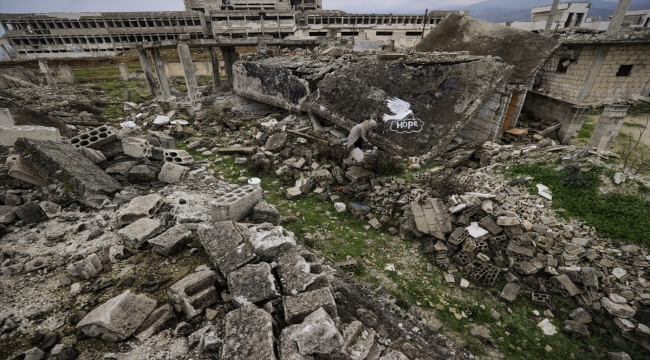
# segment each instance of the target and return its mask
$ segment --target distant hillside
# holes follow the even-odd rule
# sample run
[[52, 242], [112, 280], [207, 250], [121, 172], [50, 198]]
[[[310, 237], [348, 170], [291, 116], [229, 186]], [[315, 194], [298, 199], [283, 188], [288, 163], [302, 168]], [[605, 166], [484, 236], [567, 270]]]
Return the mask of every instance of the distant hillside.
[[[518, 0], [487, 0], [472, 5], [461, 7], [448, 7], [443, 10], [456, 10], [469, 11], [472, 17], [479, 19], [497, 23], [501, 22], [522, 21], [530, 20], [531, 14], [531, 9], [540, 6], [550, 5], [553, 0], [528, 0], [524, 1]], [[598, 0], [591, 0], [592, 5], [587, 16], [590, 17], [600, 17], [604, 19], [613, 14], [617, 6], [617, 2]], [[634, 10], [650, 8], [650, 0], [633, 0], [629, 10]]]

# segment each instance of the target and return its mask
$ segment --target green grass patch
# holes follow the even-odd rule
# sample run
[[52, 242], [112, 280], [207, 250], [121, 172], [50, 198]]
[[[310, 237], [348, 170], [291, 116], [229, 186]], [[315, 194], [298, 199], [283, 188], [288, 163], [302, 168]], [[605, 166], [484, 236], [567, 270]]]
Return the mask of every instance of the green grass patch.
[[561, 182], [566, 173], [558, 171], [549, 165], [544, 163], [535, 164], [518, 164], [509, 168], [506, 173], [513, 178], [522, 175], [532, 176], [535, 180], [528, 186], [532, 193], [538, 192], [535, 185], [540, 183], [549, 187], [553, 194], [553, 208], [564, 210], [557, 213], [567, 219], [574, 217], [582, 219], [590, 226], [594, 226], [601, 235], [624, 241], [630, 241], [641, 244], [650, 245], [650, 241], [647, 237], [647, 229], [650, 224], [650, 202], [644, 200], [637, 196], [631, 195], [613, 194], [603, 195], [599, 193], [598, 187], [601, 183], [599, 175], [605, 170], [594, 167], [588, 172], [583, 172], [583, 177], [592, 185], [586, 186], [567, 187]]
[[590, 115], [592, 114], [586, 116], [585, 121], [582, 126], [577, 135], [576, 138], [579, 143], [587, 143], [591, 137], [595, 129], [598, 119], [598, 115]]
[[639, 104], [628, 107], [627, 116], [635, 116], [650, 115], [650, 104], [644, 103], [645, 102], [640, 102]]

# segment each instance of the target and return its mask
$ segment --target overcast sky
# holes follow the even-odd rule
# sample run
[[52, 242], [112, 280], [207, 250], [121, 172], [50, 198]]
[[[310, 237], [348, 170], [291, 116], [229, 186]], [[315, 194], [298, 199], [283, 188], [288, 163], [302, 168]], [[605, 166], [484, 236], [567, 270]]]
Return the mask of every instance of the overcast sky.
[[[32, 13], [55, 12], [114, 12], [137, 11], [173, 11], [184, 10], [183, 0], [0, 0], [0, 13]], [[427, 8], [431, 10], [452, 6], [462, 6], [480, 2], [481, 0], [353, 0], [324, 0], [324, 7], [328, 10], [341, 10], [349, 12], [372, 13], [381, 13], [417, 11], [422, 11]]]

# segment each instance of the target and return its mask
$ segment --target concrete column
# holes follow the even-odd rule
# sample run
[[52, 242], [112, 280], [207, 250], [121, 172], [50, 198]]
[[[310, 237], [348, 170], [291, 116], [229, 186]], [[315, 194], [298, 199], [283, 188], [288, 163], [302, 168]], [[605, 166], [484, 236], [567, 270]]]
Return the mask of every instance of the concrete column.
[[211, 60], [212, 68], [213, 84], [214, 92], [220, 91], [222, 86], [218, 54], [215, 47], [209, 48]]
[[644, 88], [641, 93], [641, 95], [646, 97], [650, 96], [650, 79]]
[[125, 81], [129, 80], [129, 72], [127, 64], [123, 63], [120, 63], [119, 66], [120, 74], [120, 78]]
[[227, 78], [226, 83], [227, 88], [231, 88], [234, 80], [232, 67], [235, 62], [239, 60], [239, 54], [236, 52], [234, 47], [222, 47], [221, 50], [225, 65]]
[[45, 76], [49, 86], [52, 92], [57, 93], [59, 92], [59, 89], [51, 74], [48, 66], [46, 62], [42, 60], [40, 61], [39, 62], [39, 66], [41, 71]]
[[2, 54], [3, 52], [4, 58], [2, 58], [6, 61], [10, 61], [11, 60], [11, 56], [10, 55], [4, 46], [5, 45], [0, 45], [0, 49], [2, 49]]
[[138, 49], [138, 53], [144, 73], [150, 92], [154, 96], [156, 96], [155, 88], [156, 86], [151, 66], [145, 50], [143, 49]]
[[267, 44], [263, 42], [260, 42], [258, 45], [258, 53], [265, 54], [267, 51]]
[[189, 96], [193, 107], [197, 107], [201, 100], [200, 97], [200, 92], [196, 76], [194, 65], [191, 58], [191, 55], [188, 44], [178, 44], [178, 51], [181, 62], [183, 69]]
[[606, 37], [615, 37], [618, 33], [632, 0], [619, 0], [619, 2], [616, 11], [613, 16], [610, 22], [606, 33]]
[[171, 93], [169, 85], [164, 66], [160, 52], [159, 48], [152, 48], [151, 50], [152, 60], [154, 65], [155, 71], [163, 98], [165, 101], [171, 97]]
[[589, 146], [604, 151], [608, 151], [614, 142], [624, 122], [626, 113], [629, 106], [627, 105], [607, 105], [597, 124], [593, 134], [589, 142]]
[[580, 104], [587, 100], [597, 79], [599, 75], [603, 65], [608, 55], [610, 49], [610, 45], [602, 45], [597, 48], [592, 62], [588, 71], [586, 79], [580, 92], [577, 98], [577, 103]]
[[571, 106], [569, 113], [569, 117], [563, 119], [559, 119], [562, 123], [561, 127], [558, 131], [558, 138], [561, 144], [567, 145], [571, 144], [572, 138], [576, 136], [578, 131], [581, 129], [584, 123], [586, 115], [589, 111], [589, 107], [585, 106]]
[[548, 37], [550, 36], [550, 32], [556, 13], [560, 0], [554, 0], [551, 9], [545, 28], [545, 30], [543, 36]]

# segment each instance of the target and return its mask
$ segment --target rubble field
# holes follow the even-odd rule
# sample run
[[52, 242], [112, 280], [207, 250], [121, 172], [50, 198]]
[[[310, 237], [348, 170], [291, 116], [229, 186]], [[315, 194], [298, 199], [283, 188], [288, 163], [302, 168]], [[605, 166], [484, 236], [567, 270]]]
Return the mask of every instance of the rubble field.
[[[365, 360], [468, 359], [637, 359], [650, 358], [650, 255], [646, 230], [650, 224], [650, 184], [641, 170], [638, 174], [623, 167], [620, 154], [558, 143], [551, 123], [524, 121], [528, 135], [505, 135], [497, 142], [481, 142], [463, 137], [451, 116], [442, 123], [427, 123], [426, 141], [411, 141], [403, 134], [392, 138], [387, 126], [378, 128], [377, 145], [351, 151], [345, 147], [348, 123], [340, 119], [360, 110], [345, 96], [363, 90], [378, 96], [372, 101], [385, 102], [373, 72], [391, 76], [413, 75], [411, 68], [359, 56], [347, 69], [336, 63], [311, 63], [322, 54], [304, 52], [281, 59], [251, 55], [234, 68], [248, 76], [265, 67], [273, 69], [262, 76], [292, 78], [297, 90], [271, 100], [264, 95], [255, 102], [227, 93], [212, 94], [208, 79], [202, 79], [203, 109], [184, 107], [186, 93], [178, 81], [171, 100], [146, 96], [144, 80], [121, 81], [111, 77], [61, 86], [57, 94], [45, 86], [0, 89], [0, 104], [6, 104], [17, 125], [55, 128], [57, 139], [18, 136], [0, 151], [0, 359], [344, 359]], [[456, 102], [444, 102], [433, 92], [398, 88], [412, 97], [418, 110], [435, 101], [452, 114], [455, 108], [464, 125], [471, 117], [461, 87], [477, 85], [474, 102], [486, 97], [509, 67], [497, 60], [455, 56], [440, 62], [411, 55], [410, 61], [428, 67], [416, 74], [445, 81], [463, 71], [484, 71], [483, 84], [457, 84], [447, 89]], [[347, 70], [355, 73], [357, 87], [340, 88]], [[327, 72], [319, 94], [310, 75]], [[354, 57], [342, 49], [328, 48], [340, 57]], [[437, 139], [440, 128], [454, 133]], [[80, 64], [77, 74], [93, 71]]]

